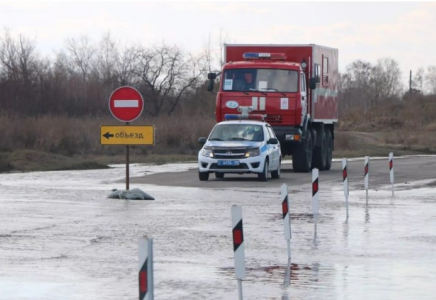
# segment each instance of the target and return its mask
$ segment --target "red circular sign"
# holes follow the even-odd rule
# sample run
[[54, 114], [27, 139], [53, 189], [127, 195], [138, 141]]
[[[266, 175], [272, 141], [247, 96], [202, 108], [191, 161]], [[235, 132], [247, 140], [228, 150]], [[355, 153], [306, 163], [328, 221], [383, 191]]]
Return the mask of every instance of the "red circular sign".
[[142, 96], [136, 89], [127, 86], [123, 86], [115, 90], [111, 95], [109, 101], [109, 108], [113, 116], [117, 119], [124, 122], [130, 122], [138, 118], [143, 111], [144, 103]]

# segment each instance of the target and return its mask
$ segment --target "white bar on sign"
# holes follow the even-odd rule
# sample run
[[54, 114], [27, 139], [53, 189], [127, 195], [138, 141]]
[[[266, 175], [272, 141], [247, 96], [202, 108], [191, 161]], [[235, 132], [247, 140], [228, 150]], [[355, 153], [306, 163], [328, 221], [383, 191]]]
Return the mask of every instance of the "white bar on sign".
[[114, 100], [114, 107], [122, 108], [139, 107], [139, 101], [137, 100]]

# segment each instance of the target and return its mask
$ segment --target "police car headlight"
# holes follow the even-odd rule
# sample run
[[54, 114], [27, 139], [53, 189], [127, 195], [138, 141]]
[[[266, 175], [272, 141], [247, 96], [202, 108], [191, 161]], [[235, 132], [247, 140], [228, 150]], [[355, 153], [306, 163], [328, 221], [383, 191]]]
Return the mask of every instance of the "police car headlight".
[[206, 147], [202, 149], [201, 154], [206, 157], [213, 157], [213, 152], [211, 148]]
[[246, 158], [251, 157], [259, 156], [260, 154], [260, 149], [258, 148], [256, 149], [251, 149], [247, 150], [247, 153], [246, 151], [245, 156]]

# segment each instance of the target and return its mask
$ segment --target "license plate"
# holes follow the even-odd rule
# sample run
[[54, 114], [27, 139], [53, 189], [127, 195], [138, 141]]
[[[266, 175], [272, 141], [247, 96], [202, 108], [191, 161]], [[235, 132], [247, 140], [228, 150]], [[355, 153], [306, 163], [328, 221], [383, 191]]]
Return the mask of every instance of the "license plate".
[[240, 161], [228, 160], [218, 160], [218, 166], [239, 166]]

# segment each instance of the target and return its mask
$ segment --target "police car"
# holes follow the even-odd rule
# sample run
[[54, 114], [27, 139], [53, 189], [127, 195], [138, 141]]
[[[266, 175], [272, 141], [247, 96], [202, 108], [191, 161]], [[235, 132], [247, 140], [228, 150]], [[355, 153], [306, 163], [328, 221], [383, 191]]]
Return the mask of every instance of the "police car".
[[199, 138], [199, 143], [204, 144], [198, 155], [198, 168], [200, 181], [207, 181], [209, 178], [209, 174], [214, 173], [216, 178], [223, 179], [226, 173], [235, 173], [239, 174], [248, 173], [257, 173], [260, 181], [266, 181], [270, 172], [272, 178], [279, 178], [281, 166], [281, 151], [279, 142], [271, 126], [267, 123], [262, 121], [263, 115], [226, 115], [225, 120], [215, 125], [207, 139], [205, 137]]

